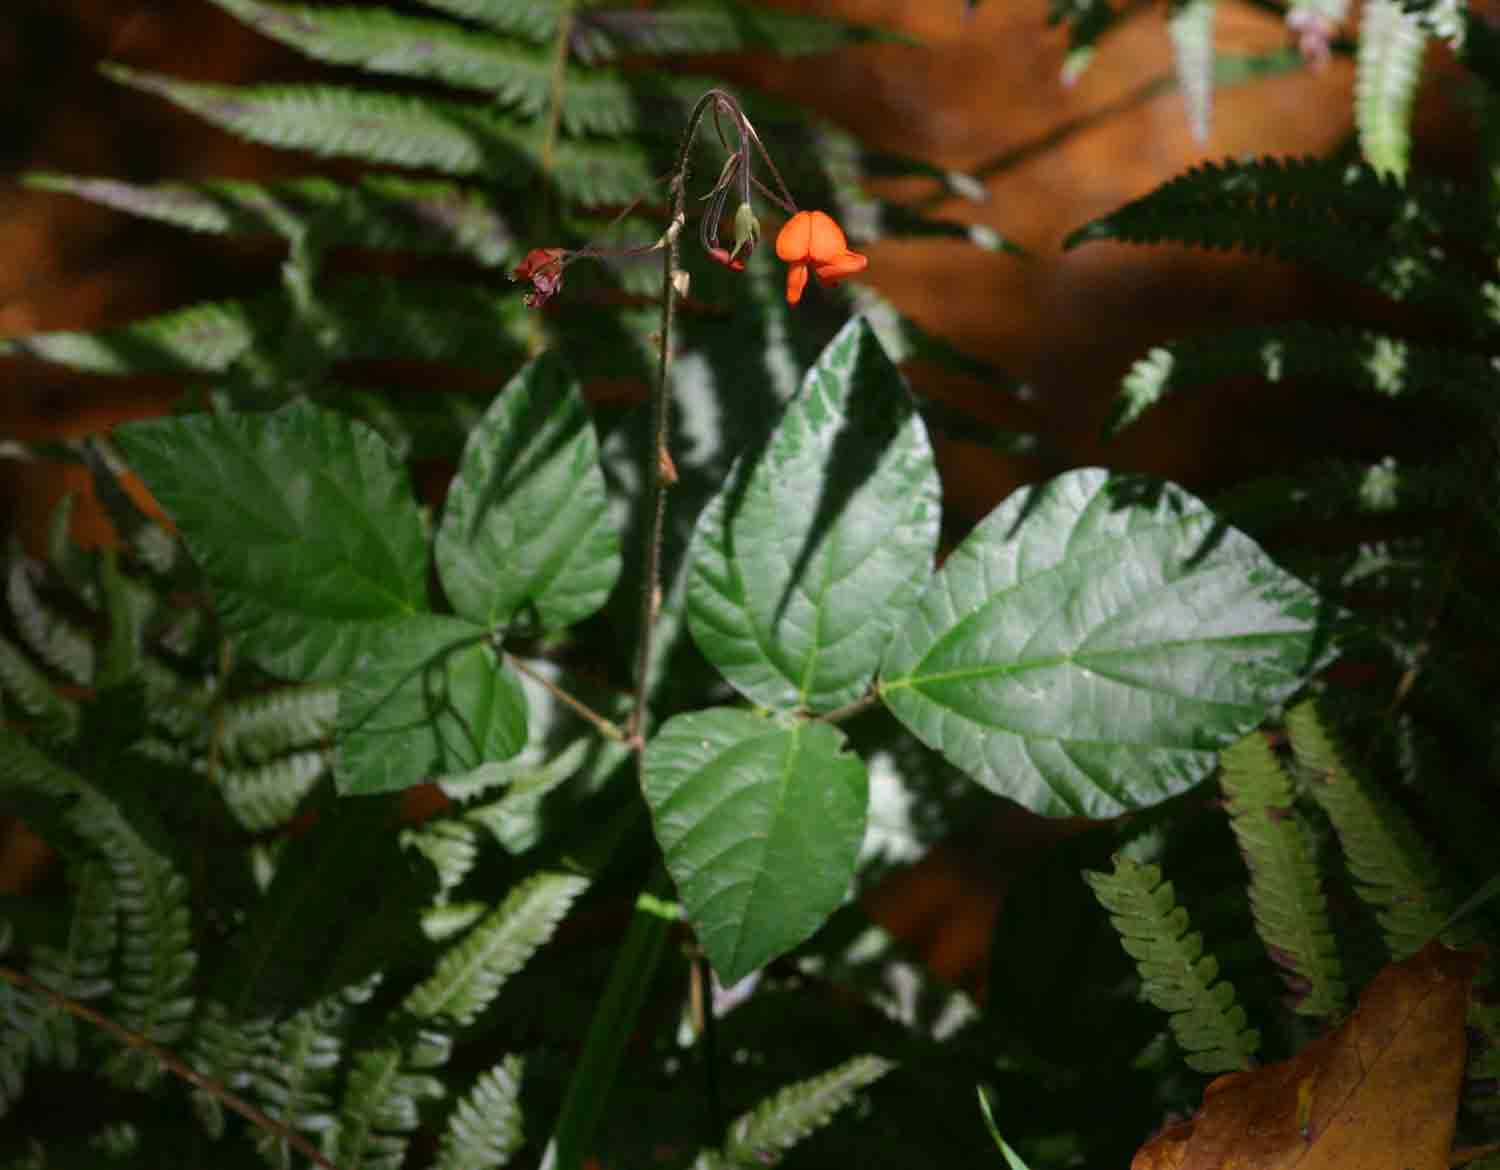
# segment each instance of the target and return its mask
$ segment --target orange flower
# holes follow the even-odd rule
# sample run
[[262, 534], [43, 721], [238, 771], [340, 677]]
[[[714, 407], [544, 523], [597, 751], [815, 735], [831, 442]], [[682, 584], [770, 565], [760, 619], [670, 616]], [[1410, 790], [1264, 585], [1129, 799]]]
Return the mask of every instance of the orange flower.
[[790, 265], [787, 281], [787, 299], [789, 304], [798, 304], [806, 284], [809, 267], [823, 286], [832, 285], [864, 269], [868, 263], [868, 257], [849, 249], [844, 232], [830, 216], [821, 211], [800, 211], [783, 226], [776, 240], [776, 251], [779, 258]]

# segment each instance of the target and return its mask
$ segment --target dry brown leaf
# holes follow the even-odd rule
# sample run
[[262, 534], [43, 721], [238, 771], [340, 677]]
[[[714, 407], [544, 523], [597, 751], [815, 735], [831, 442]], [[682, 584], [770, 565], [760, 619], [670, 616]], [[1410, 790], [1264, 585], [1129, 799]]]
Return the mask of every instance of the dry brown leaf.
[[1403, 1170], [1444, 1170], [1448, 1165], [1465, 1057], [1464, 1024], [1470, 984], [1482, 958], [1477, 951], [1458, 952], [1430, 942], [1419, 954], [1383, 969], [1367, 986], [1355, 1011], [1343, 1024], [1283, 1063], [1216, 1078], [1205, 1090], [1202, 1107], [1192, 1120], [1166, 1129], [1138, 1150], [1131, 1170]]

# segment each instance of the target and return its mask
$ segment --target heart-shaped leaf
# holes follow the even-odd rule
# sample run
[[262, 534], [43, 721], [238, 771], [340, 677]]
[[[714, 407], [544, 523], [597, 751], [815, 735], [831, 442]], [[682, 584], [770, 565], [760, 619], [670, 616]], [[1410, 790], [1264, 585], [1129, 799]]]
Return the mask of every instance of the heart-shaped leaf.
[[269, 672], [291, 678], [330, 679], [342, 676], [392, 622], [425, 610], [426, 541], [406, 471], [373, 428], [305, 402], [295, 402], [269, 414], [205, 414], [130, 422], [114, 432], [131, 464], [172, 517], [213, 590], [224, 629], [239, 636], [239, 650]]
[[657, 838], [694, 929], [722, 982], [729, 985], [810, 936], [839, 905], [849, 888], [865, 822], [868, 783], [862, 760], [845, 749], [843, 733], [827, 723], [782, 723], [742, 710], [722, 708], [673, 717], [646, 747], [643, 783]]
[[766, 707], [828, 711], [856, 700], [868, 690], [886, 645], [929, 575], [939, 527], [940, 487], [928, 438], [901, 377], [866, 322], [856, 318], [823, 351], [769, 442], [752, 462], [737, 464], [726, 485], [701, 514], [695, 535], [687, 608], [691, 631], [701, 650], [741, 693]]
[[390, 627], [359, 661], [340, 687], [335, 781], [339, 792], [350, 796], [402, 789], [432, 776], [471, 771], [487, 761], [506, 760], [519, 752], [527, 740], [527, 707], [520, 681], [487, 643], [485, 630], [459, 619], [422, 615]]
[[889, 648], [879, 686], [884, 702], [915, 734], [986, 787], [1042, 814], [1104, 816], [1157, 803], [1199, 782], [1214, 766], [1215, 752], [1255, 726], [1318, 665], [1317, 595], [1283, 571], [1247, 536], [1222, 524], [1200, 501], [1175, 488], [1088, 468], [1016, 493], [992, 512], [948, 559]]
[[435, 545], [436, 563], [446, 593], [461, 616], [491, 628], [506, 624], [522, 609], [531, 608], [540, 630], [561, 629], [595, 612], [604, 604], [620, 572], [619, 538], [608, 509], [595, 432], [576, 382], [556, 357], [546, 353], [521, 370], [501, 392], [467, 440], [459, 470], [450, 488]]

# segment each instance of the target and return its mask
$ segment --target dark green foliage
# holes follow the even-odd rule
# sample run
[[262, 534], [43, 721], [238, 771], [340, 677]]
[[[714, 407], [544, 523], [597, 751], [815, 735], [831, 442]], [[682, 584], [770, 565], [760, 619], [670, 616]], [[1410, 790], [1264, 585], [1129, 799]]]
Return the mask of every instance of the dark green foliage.
[[[1445, 421], [1452, 450], [1336, 451], [1314, 470], [1270, 472], [1205, 504], [1182, 489], [1104, 470], [1073, 471], [1018, 492], [933, 572], [939, 496], [929, 425], [1009, 451], [1035, 450], [1034, 436], [997, 434], [912, 397], [890, 359], [926, 358], [1004, 387], [1003, 377], [922, 332], [869, 292], [814, 292], [793, 312], [769, 246], [780, 218], [756, 192], [765, 240], [739, 274], [684, 246], [671, 369], [673, 487], [642, 725], [628, 719], [640, 610], [647, 419], [590, 410], [585, 387], [652, 380], [660, 313], [663, 182], [699, 83], [672, 71], [672, 55], [757, 48], [810, 53], [874, 36], [871, 30], [731, 0], [598, 3], [426, 0], [431, 10], [214, 0], [245, 23], [346, 74], [317, 83], [219, 87], [109, 66], [110, 75], [257, 143], [445, 176], [136, 183], [46, 174], [29, 182], [201, 234], [279, 236], [287, 249], [280, 288], [99, 333], [13, 338], [3, 351], [103, 374], [181, 374], [204, 411], [121, 427], [118, 442], [181, 530], [188, 553], [123, 499], [114, 449], [100, 442], [14, 450], [88, 463], [125, 539], [118, 552], [83, 554], [55, 521], [46, 566], [10, 554], [0, 646], [0, 795], [65, 857], [57, 888], [7, 903], [8, 963], [164, 1045], [350, 1170], [581, 1163], [735, 1165], [976, 1165], [993, 1154], [972, 1104], [976, 1081], [993, 1087], [994, 1123], [1034, 1165], [1118, 1165], [1163, 1117], [1196, 1104], [1205, 1073], [1289, 1054], [1342, 1009], [1383, 955], [1414, 950], [1491, 865], [1492, 797], [1448, 791], [1439, 751], [1500, 760], [1492, 678], [1466, 649], [1495, 644], [1494, 304], [1473, 263], [1497, 244], [1491, 197], [1338, 162], [1261, 161], [1201, 168], [1074, 236], [1242, 249], [1309, 263], [1434, 316], [1421, 337], [1356, 321], [1259, 326], [1155, 350], [1132, 373], [1116, 422], [1132, 424], [1170, 391], [1259, 377]], [[28, 1078], [98, 1110], [77, 1139], [48, 1140], [47, 1164], [306, 1164], [283, 1132], [236, 1117], [210, 1089], [185, 1090], [35, 995], [0, 982], [0, 1102], [27, 1105]], [[997, 929], [987, 1011], [907, 958], [847, 897], [945, 837], [986, 826], [976, 781], [1045, 813], [1142, 813], [1052, 850], [1011, 886]], [[829, 208], [854, 240], [940, 234], [1011, 252], [1007, 240], [870, 196], [866, 177], [909, 175], [973, 195], [964, 175], [884, 156], [769, 101], [744, 105], [801, 206]], [[1401, 173], [1414, 44], [1445, 31], [1442, 10], [1371, 0], [1396, 35], [1366, 38], [1360, 129], [1376, 167]], [[1389, 688], [1322, 719], [1290, 714], [1294, 772], [1254, 728], [1342, 649]], [[1267, 65], [1212, 59], [1212, 2], [1172, 5], [1180, 83], [1197, 129], [1206, 130], [1214, 79]], [[500, 274], [536, 247], [567, 249], [566, 287], [539, 313]], [[1057, 0], [1076, 74], [1122, 8]], [[1317, 585], [1290, 577], [1259, 544], [1325, 518], [1387, 527], [1275, 551]], [[709, 119], [688, 173], [686, 245], [724, 156]], [[486, 397], [434, 392], [428, 371], [368, 369], [386, 358], [486, 371]], [[411, 461], [458, 471], [440, 507], [412, 492]], [[443, 279], [413, 279], [395, 253], [441, 258]], [[1199, 788], [1222, 748], [1222, 810]], [[384, 275], [328, 276], [375, 251]], [[697, 986], [706, 955], [737, 987]], [[1474, 1077], [1494, 1076], [1494, 1045], [1475, 1053]], [[1481, 914], [1449, 937], [1487, 937]], [[102, 1096], [99, 1067], [128, 1091]]]

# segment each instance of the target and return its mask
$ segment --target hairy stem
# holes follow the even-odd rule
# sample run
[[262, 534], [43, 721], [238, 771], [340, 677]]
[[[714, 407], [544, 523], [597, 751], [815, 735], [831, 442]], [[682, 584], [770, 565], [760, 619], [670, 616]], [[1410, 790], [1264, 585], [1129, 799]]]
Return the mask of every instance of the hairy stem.
[[175, 1054], [91, 1008], [42, 984], [22, 972], [0, 965], [0, 978], [13, 985], [39, 994], [55, 1007], [108, 1033], [125, 1046], [148, 1053], [174, 1075], [214, 1097], [227, 1107], [294, 1148], [324, 1170], [340, 1170], [303, 1136], [265, 1113], [215, 1080], [200, 1073]]

